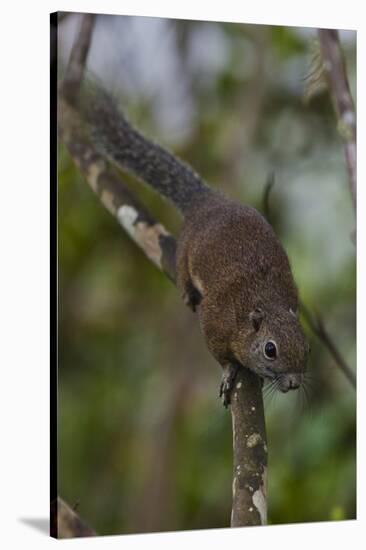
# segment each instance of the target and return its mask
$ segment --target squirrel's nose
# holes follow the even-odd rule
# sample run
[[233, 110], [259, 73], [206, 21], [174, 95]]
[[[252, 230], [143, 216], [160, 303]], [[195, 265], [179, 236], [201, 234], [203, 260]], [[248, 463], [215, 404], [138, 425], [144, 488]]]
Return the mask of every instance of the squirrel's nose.
[[300, 387], [301, 382], [300, 375], [294, 374], [287, 374], [281, 379], [280, 390], [285, 393], [290, 390], [296, 389]]

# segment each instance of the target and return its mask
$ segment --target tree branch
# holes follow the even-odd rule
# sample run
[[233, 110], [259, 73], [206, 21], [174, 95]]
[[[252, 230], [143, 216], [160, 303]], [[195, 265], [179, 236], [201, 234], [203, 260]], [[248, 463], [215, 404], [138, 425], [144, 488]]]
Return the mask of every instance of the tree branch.
[[95, 149], [83, 134], [80, 128], [78, 113], [61, 97], [59, 103], [59, 132], [74, 161], [82, 172], [91, 188], [97, 195], [103, 204], [153, 263], [174, 281], [175, 277], [175, 240], [161, 224], [157, 222], [154, 218], [130, 191], [127, 185], [108, 165], [104, 159]]
[[[87, 23], [84, 16], [81, 32], [74, 45], [71, 56], [75, 61], [70, 61], [59, 102], [59, 123], [61, 136], [73, 159], [102, 203], [116, 218], [125, 230], [144, 252], [150, 260], [174, 282], [176, 277], [175, 268], [176, 241], [161, 224], [157, 222], [141, 203], [136, 198], [119, 176], [111, 169], [104, 159], [95, 149], [83, 132], [78, 115], [72, 105], [75, 98], [75, 93], [79, 88], [90, 43], [92, 27], [91, 22]], [[238, 374], [232, 404], [234, 466], [232, 526], [257, 525], [266, 523], [267, 510], [266, 493], [266, 477], [267, 455], [263, 400], [260, 379], [247, 369], [241, 368]], [[79, 66], [77, 71], [73, 66]]]
[[55, 501], [51, 503], [50, 533], [52, 537], [63, 539], [63, 538], [82, 537], [96, 536], [95, 531], [88, 526], [78, 515], [75, 511], [70, 508], [59, 496]]
[[235, 388], [232, 393], [231, 400], [231, 406], [233, 437], [234, 460], [233, 479], [233, 501], [231, 519], [231, 526], [236, 527], [247, 525], [263, 525], [267, 523], [267, 446], [261, 380], [248, 369], [240, 369], [235, 380]]
[[349, 184], [354, 207], [356, 210], [357, 196], [357, 164], [356, 155], [357, 151], [356, 144], [356, 117], [354, 105], [349, 86], [344, 59], [340, 43], [338, 31], [329, 29], [319, 29], [319, 36], [321, 51], [324, 63], [323, 64], [327, 76], [328, 84], [332, 97], [338, 121], [338, 129], [344, 141], [345, 154], [349, 178]]
[[84, 74], [85, 66], [90, 47], [92, 35], [96, 19], [96, 15], [92, 14], [84, 14], [82, 20], [80, 30], [74, 43], [71, 52], [68, 64], [62, 86], [62, 90], [63, 94], [71, 104], [73, 103], [78, 93], [81, 82]]
[[310, 328], [328, 350], [338, 366], [343, 372], [354, 388], [356, 388], [356, 377], [354, 372], [344, 359], [333, 340], [326, 329], [322, 318], [318, 315], [314, 316], [303, 302], [300, 302], [300, 308]]

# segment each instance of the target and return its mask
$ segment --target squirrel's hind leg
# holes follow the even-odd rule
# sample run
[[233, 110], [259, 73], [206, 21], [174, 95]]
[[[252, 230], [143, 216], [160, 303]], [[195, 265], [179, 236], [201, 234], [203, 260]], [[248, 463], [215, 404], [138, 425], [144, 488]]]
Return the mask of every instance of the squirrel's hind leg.
[[202, 294], [196, 287], [193, 282], [188, 268], [187, 247], [182, 247], [177, 256], [177, 287], [181, 290], [184, 303], [189, 307], [195, 312], [197, 307], [200, 303], [202, 299]]

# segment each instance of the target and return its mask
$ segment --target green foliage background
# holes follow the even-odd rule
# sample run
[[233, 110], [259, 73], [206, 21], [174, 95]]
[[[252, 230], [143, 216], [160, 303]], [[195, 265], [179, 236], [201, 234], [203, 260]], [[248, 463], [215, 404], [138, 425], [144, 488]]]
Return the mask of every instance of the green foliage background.
[[[79, 502], [79, 514], [101, 534], [220, 527], [229, 526], [231, 506], [232, 451], [230, 414], [222, 408], [217, 394], [221, 371], [206, 349], [195, 316], [184, 307], [175, 288], [140, 252], [92, 193], [64, 149], [60, 145], [58, 202], [59, 294], [59, 494], [72, 505]], [[263, 191], [268, 174], [274, 169], [277, 181], [271, 197], [271, 218], [287, 250], [302, 297], [309, 307], [321, 313], [329, 330], [348, 362], [355, 367], [355, 247], [351, 239], [355, 226], [342, 147], [328, 93], [322, 90], [306, 104], [303, 99], [315, 33], [307, 29], [145, 19], [144, 26], [163, 25], [170, 38], [166, 47], [173, 48], [191, 115], [188, 126], [172, 129], [161, 114], [159, 90], [147, 93], [145, 86], [115, 88], [134, 122], [194, 166], [208, 182], [230, 195], [262, 209]], [[273, 524], [355, 518], [355, 392], [324, 348], [309, 332], [312, 349], [310, 365], [312, 381], [305, 394], [277, 395], [266, 401], [269, 457], [269, 522]], [[193, 41], [204, 50], [209, 36], [216, 36], [216, 46], [225, 50], [224, 60], [214, 71], [198, 71], [191, 62]], [[131, 184], [159, 218], [176, 234], [181, 222], [168, 204], [130, 177]], [[355, 89], [355, 32], [344, 36], [344, 48], [351, 85]], [[59, 50], [65, 56], [78, 21], [75, 15], [60, 25]], [[94, 51], [103, 52], [102, 30], [113, 27], [117, 18], [99, 17], [93, 44]], [[133, 18], [119, 18], [128, 36], [138, 45]], [[134, 72], [121, 54], [114, 70]], [[116, 29], [105, 36], [123, 52]], [[174, 85], [172, 81], [161, 79], [161, 91]]]

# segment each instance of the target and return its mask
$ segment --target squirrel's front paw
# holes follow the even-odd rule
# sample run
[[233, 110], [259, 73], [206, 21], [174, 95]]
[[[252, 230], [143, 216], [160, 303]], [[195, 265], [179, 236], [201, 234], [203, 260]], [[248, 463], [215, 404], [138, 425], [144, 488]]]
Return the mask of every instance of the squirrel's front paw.
[[195, 312], [197, 307], [200, 303], [202, 299], [202, 296], [200, 292], [195, 288], [191, 282], [186, 286], [186, 288], [182, 296], [183, 300], [185, 304], [186, 305], [191, 308], [193, 312]]
[[184, 292], [182, 295], [182, 298], [185, 305], [188, 306], [194, 313], [196, 310], [196, 305], [193, 300], [192, 302], [191, 296], [188, 292]]
[[238, 369], [238, 366], [234, 364], [229, 364], [224, 367], [224, 371], [222, 377], [221, 383], [220, 385], [219, 396], [222, 400], [224, 407], [226, 408], [230, 405], [231, 401], [231, 394]]

